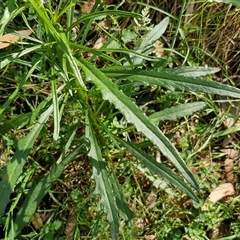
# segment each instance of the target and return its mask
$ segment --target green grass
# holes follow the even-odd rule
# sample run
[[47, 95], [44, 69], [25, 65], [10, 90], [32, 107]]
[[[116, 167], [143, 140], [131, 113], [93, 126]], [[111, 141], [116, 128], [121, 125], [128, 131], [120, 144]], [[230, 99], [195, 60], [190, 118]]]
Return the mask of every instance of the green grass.
[[[224, 129], [224, 123], [229, 110], [220, 112], [219, 102], [229, 102], [228, 98], [237, 101], [240, 97], [240, 89], [214, 81], [212, 76], [219, 72], [218, 58], [204, 66], [209, 55], [201, 51], [201, 34], [198, 38], [197, 48], [192, 48], [190, 27], [186, 27], [184, 22], [186, 2], [178, 9], [173, 10], [158, 8], [153, 4], [124, 2], [110, 5], [97, 0], [90, 13], [81, 12], [82, 1], [49, 1], [43, 5], [41, 1], [30, 0], [23, 2], [13, 1], [1, 4], [2, 14], [0, 30], [2, 34], [30, 28], [34, 32], [29, 36], [21, 36], [20, 40], [1, 50], [0, 57], [1, 80], [0, 87], [0, 156], [1, 160], [0, 185], [0, 226], [3, 239], [189, 239], [211, 239], [213, 234], [223, 239], [235, 239], [240, 236], [239, 219], [239, 166], [234, 164], [236, 195], [214, 204], [205, 200], [214, 187], [226, 181], [223, 177], [225, 154], [220, 146], [228, 134], [234, 138], [231, 148], [237, 149], [238, 126]], [[164, 56], [156, 57], [154, 43], [160, 39], [164, 46]], [[197, 3], [203, 8], [194, 16], [203, 22], [204, 10], [210, 5]], [[160, 16], [161, 20], [154, 22], [152, 16]], [[227, 69], [222, 69], [224, 76], [228, 74]]]

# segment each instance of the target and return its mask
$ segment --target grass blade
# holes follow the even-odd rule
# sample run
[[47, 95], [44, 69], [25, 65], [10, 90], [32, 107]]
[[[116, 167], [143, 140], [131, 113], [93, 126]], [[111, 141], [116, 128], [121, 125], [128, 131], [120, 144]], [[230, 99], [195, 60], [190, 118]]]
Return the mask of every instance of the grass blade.
[[113, 15], [129, 17], [139, 18], [143, 18], [141, 17], [143, 16], [137, 13], [130, 12], [117, 10], [106, 10], [108, 11], [104, 11], [94, 12], [90, 14], [86, 15], [85, 15], [82, 17], [81, 17], [69, 27], [66, 31], [66, 32], [71, 31], [74, 27], [78, 26], [81, 22], [85, 22], [86, 20], [90, 20], [94, 18], [102, 17], [103, 16], [113, 16]]
[[29, 71], [26, 75], [26, 76], [22, 78], [19, 84], [13, 93], [9, 96], [7, 100], [0, 108], [0, 114], [2, 114], [11, 103], [18, 94], [20, 90], [21, 90], [23, 85], [31, 75], [37, 67], [40, 62], [40, 61], [41, 60], [37, 61], [34, 65]]
[[26, 113], [22, 114], [19, 115], [15, 116], [14, 116], [9, 120], [5, 122], [5, 123], [0, 126], [0, 135], [2, 135], [2, 136], [9, 132], [11, 130], [20, 126], [25, 126], [29, 120], [31, 116], [31, 113]]
[[128, 122], [130, 122], [134, 124], [137, 130], [145, 134], [153, 143], [157, 145], [159, 149], [165, 156], [171, 160], [171, 161], [177, 168], [190, 184], [196, 189], [199, 189], [198, 184], [193, 175], [175, 148], [159, 129], [157, 126], [150, 122], [150, 121], [140, 108], [137, 107], [123, 92], [118, 90], [116, 85], [107, 78], [104, 74], [89, 63], [85, 59], [80, 59], [79, 62], [80, 67], [84, 70], [88, 80], [93, 82], [100, 90], [104, 99], [109, 101], [114, 104], [117, 109], [119, 109], [126, 118]]
[[79, 153], [83, 154], [85, 146], [82, 145], [78, 147], [73, 151], [60, 163], [52, 168], [47, 176], [43, 177], [38, 183], [38, 184], [29, 191], [26, 198], [21, 206], [19, 211], [16, 216], [16, 218], [14, 222], [14, 228], [15, 236], [29, 223], [38, 206], [44, 197], [50, 189], [54, 182], [59, 178], [67, 164], [69, 164]]
[[0, 186], [1, 191], [0, 192], [0, 219], [3, 215], [6, 207], [10, 198], [11, 193], [12, 193], [15, 186], [15, 184], [22, 172], [23, 166], [27, 163], [29, 152], [30, 154], [31, 149], [43, 126], [52, 112], [53, 111], [53, 107], [52, 105], [43, 113], [42, 113], [38, 121], [35, 125], [34, 127], [27, 136], [17, 142], [17, 150], [11, 160], [5, 168], [1, 171], [0, 176], [1, 177]]
[[3, 16], [1, 17], [0, 24], [0, 36], [2, 36], [4, 32], [5, 28], [10, 21], [16, 16], [25, 10], [26, 7], [25, 6], [19, 7], [17, 8], [15, 0], [10, 0], [12, 1], [7, 1], [7, 7], [5, 8]]
[[29, 53], [34, 52], [36, 51], [37, 53], [37, 50], [42, 48], [44, 46], [41, 44], [39, 45], [35, 45], [35, 46], [28, 48], [23, 49], [25, 50], [18, 51], [11, 53], [9, 53], [7, 52], [1, 55], [0, 56], [0, 69], [4, 68], [7, 65], [12, 62], [14, 62], [15, 58], [17, 60], [21, 57]]
[[84, 104], [86, 100], [86, 87], [84, 83], [74, 57], [70, 48], [67, 37], [63, 31], [57, 31], [46, 13], [46, 11], [42, 4], [37, 3], [35, 0], [29, 0], [32, 6], [35, 10], [42, 22], [46, 32], [49, 38], [56, 42], [54, 46], [56, 54], [58, 59], [62, 59], [66, 58], [67, 60], [67, 69], [70, 74], [74, 79], [73, 83], [71, 83], [72, 87], [77, 89], [77, 93], [80, 99]]
[[54, 123], [54, 127], [53, 140], [56, 141], [58, 140], [60, 129], [60, 122], [61, 118], [59, 110], [59, 105], [57, 93], [56, 88], [56, 79], [55, 79], [51, 81], [52, 92], [53, 102], [53, 107]]

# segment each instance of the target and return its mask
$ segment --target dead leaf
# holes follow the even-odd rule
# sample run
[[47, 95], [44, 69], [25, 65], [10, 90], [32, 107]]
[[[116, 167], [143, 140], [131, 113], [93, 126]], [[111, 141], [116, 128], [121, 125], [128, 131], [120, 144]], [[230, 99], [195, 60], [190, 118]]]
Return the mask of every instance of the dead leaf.
[[[227, 113], [228, 113], [228, 117], [227, 115], [225, 122], [224, 120], [224, 124], [226, 128], [230, 128], [234, 126], [239, 116], [239, 103], [233, 103], [229, 101], [230, 102], [224, 102], [220, 103], [220, 105], [222, 112]], [[222, 97], [218, 97], [221, 99], [222, 99]], [[229, 110], [230, 107], [230, 112]]]
[[165, 52], [163, 48], [163, 45], [158, 39], [153, 45], [155, 49], [156, 55], [157, 57], [161, 57], [165, 55]]
[[155, 207], [157, 198], [157, 195], [155, 193], [151, 192], [147, 198], [146, 201], [146, 205], [147, 209], [151, 209]]
[[[0, 37], [0, 49], [6, 48], [7, 47], [11, 44], [17, 42], [21, 37], [15, 34], [9, 34], [11, 33], [7, 34], [6, 34]], [[22, 35], [28, 36], [33, 32], [30, 30], [21, 30], [19, 31], [16, 32]]]
[[199, 174], [201, 169], [201, 167], [199, 166], [195, 167], [190, 167], [191, 172], [195, 174]]
[[105, 40], [104, 37], [100, 36], [102, 37], [99, 37], [97, 41], [95, 43], [93, 47], [93, 49], [100, 49], [103, 45]]
[[194, 8], [196, 5], [195, 1], [189, 1], [186, 6], [185, 14], [185, 18], [184, 21], [185, 25], [189, 23], [191, 18], [192, 18], [192, 17], [194, 13]]
[[69, 239], [69, 237], [72, 237], [74, 236], [74, 233], [76, 225], [76, 218], [73, 213], [74, 212], [70, 212], [70, 213], [67, 220], [67, 224], [65, 229], [65, 233]]
[[224, 147], [230, 144], [231, 144], [231, 143], [233, 139], [233, 134], [226, 136], [223, 141], [222, 143], [222, 147]]
[[233, 163], [233, 159], [227, 158], [225, 161], [225, 170], [226, 178], [229, 183], [234, 183], [234, 177], [233, 168], [234, 164]]
[[206, 155], [204, 159], [202, 161], [204, 169], [205, 168], [210, 168], [212, 165], [212, 161], [211, 156], [207, 155]]
[[93, 7], [95, 4], [95, 0], [89, 0], [85, 2], [82, 7], [82, 11], [88, 13], [90, 13], [91, 12]]
[[234, 159], [238, 157], [239, 155], [239, 151], [234, 149], [229, 148], [226, 148], [222, 149], [219, 151], [227, 153], [228, 158]]
[[146, 221], [142, 218], [138, 218], [140, 219], [137, 219], [136, 223], [136, 227], [139, 229], [144, 229], [145, 225], [146, 227]]
[[210, 232], [210, 236], [209, 236], [211, 240], [218, 239], [219, 239], [220, 232], [219, 228], [217, 228], [215, 229]]
[[144, 235], [145, 239], [148, 240], [155, 240], [156, 238], [156, 234], [154, 235]]
[[43, 225], [43, 220], [41, 216], [42, 215], [36, 212], [31, 219], [31, 222], [34, 227], [36, 230], [40, 229]]
[[223, 183], [225, 184], [221, 184], [212, 191], [208, 198], [210, 199], [208, 200], [212, 202], [215, 203], [224, 198], [225, 197], [234, 195], [235, 191], [234, 190], [233, 184], [231, 183]]

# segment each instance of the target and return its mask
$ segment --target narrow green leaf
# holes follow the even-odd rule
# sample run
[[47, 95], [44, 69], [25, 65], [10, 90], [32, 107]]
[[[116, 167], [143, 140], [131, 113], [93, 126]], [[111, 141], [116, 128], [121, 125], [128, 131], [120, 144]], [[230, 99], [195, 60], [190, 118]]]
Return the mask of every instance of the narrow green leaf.
[[179, 21], [178, 16], [175, 16], [166, 11], [165, 11], [161, 8], [157, 7], [159, 6], [154, 6], [150, 4], [139, 1], [138, 4], [147, 8], [155, 10], [156, 12], [160, 12], [161, 13], [165, 16], [167, 16], [174, 20], [178, 21], [178, 19]]
[[[150, 61], [159, 61], [159, 59], [155, 57], [147, 56], [136, 51], [127, 49], [119, 48], [106, 48], [94, 49], [83, 46], [79, 44], [71, 44], [71, 45], [87, 52], [90, 52], [102, 58], [110, 61], [115, 63], [120, 66], [113, 66], [116, 67], [121, 67], [121, 65], [119, 61], [103, 53], [103, 52], [112, 53], [112, 52], [117, 53], [121, 53], [130, 54], [133, 56], [140, 57], [138, 58], [144, 59]], [[126, 68], [125, 66], [124, 70]]]
[[21, 78], [20, 82], [14, 91], [8, 98], [5, 103], [1, 106], [0, 107], [0, 114], [2, 114], [7, 108], [11, 103], [17, 96], [19, 92], [22, 88], [23, 85], [27, 80], [29, 76], [28, 75], [24, 78], [25, 77]]
[[162, 21], [155, 26], [154, 27], [149, 33], [147, 33], [142, 42], [139, 48], [139, 49], [143, 49], [147, 46], [154, 43], [156, 41], [163, 35], [167, 28], [169, 23], [169, 17], [165, 17]]
[[1, 171], [0, 176], [1, 179], [0, 184], [0, 207], [1, 205], [0, 212], [0, 219], [3, 215], [6, 207], [10, 198], [10, 194], [13, 192], [16, 182], [21, 174], [22, 172], [23, 167], [27, 162], [30, 151], [44, 124], [47, 120], [51, 113], [52, 113], [53, 109], [52, 105], [43, 113], [42, 113], [38, 121], [28, 135], [26, 136], [22, 139], [17, 142], [17, 150], [11, 160], [3, 170]]
[[94, 194], [99, 195], [100, 199], [100, 204], [102, 204], [104, 211], [107, 215], [107, 218], [110, 224], [112, 239], [117, 240], [119, 233], [119, 221], [118, 212], [116, 204], [116, 200], [113, 194], [113, 189], [111, 183], [111, 178], [109, 178], [108, 173], [106, 169], [106, 163], [103, 161], [100, 147], [96, 138], [96, 134], [93, 129], [92, 125], [87, 116], [86, 136], [90, 143], [90, 149], [89, 156], [93, 165], [93, 172], [92, 177], [96, 183], [96, 188]]
[[181, 117], [187, 116], [193, 114], [193, 113], [202, 109], [207, 105], [203, 102], [194, 102], [192, 103], [183, 104], [176, 106], [172, 106], [174, 107], [167, 108], [159, 112], [156, 112], [150, 115], [149, 118], [154, 124], [158, 125], [159, 123], [159, 121], [168, 120], [175, 120]]
[[59, 110], [59, 105], [57, 93], [56, 86], [56, 79], [53, 79], [51, 82], [52, 91], [53, 103], [53, 107], [54, 123], [54, 127], [53, 140], [56, 141], [58, 140], [60, 129], [60, 122], [61, 118]]
[[194, 188], [199, 189], [198, 184], [193, 175], [175, 148], [171, 143], [164, 135], [157, 126], [150, 122], [150, 121], [140, 108], [139, 108], [121, 91], [117, 89], [117, 85], [112, 82], [100, 71], [96, 68], [90, 63], [83, 59], [80, 59], [79, 62], [80, 67], [84, 70], [88, 80], [93, 82], [99, 89], [102, 93], [103, 98], [114, 104], [117, 109], [119, 109], [129, 122], [133, 123], [137, 130], [145, 134], [145, 136], [149, 138], [149, 140], [156, 144], [160, 151], [168, 158], [172, 161], [172, 162], [186, 179]]
[[72, 52], [69, 46], [68, 40], [66, 34], [62, 31], [57, 31], [55, 27], [52, 24], [46, 12], [45, 8], [34, 0], [29, 0], [29, 1], [41, 20], [49, 37], [56, 41], [56, 51], [62, 59], [64, 55], [68, 61], [69, 72], [71, 72], [72, 76], [76, 80], [77, 84], [78, 91], [81, 101], [85, 101], [85, 95], [86, 87], [83, 81], [79, 70], [74, 57], [73, 58]]
[[9, 120], [4, 122], [5, 123], [0, 126], [0, 135], [3, 135], [7, 133], [11, 130], [15, 128], [15, 129], [19, 127], [20, 126], [22, 127], [26, 125], [30, 118], [32, 113], [25, 113], [13, 117]]
[[227, 136], [227, 135], [230, 136], [232, 134], [240, 131], [240, 126], [234, 126], [229, 128], [216, 132], [215, 134], [214, 132], [212, 137], [215, 138], [219, 139], [220, 137]]
[[4, 11], [4, 13], [2, 17], [1, 15], [0, 26], [0, 36], [2, 36], [4, 32], [5, 28], [10, 21], [19, 14], [25, 10], [26, 6], [18, 7], [17, 8], [16, 1], [14, 0], [10, 0], [12, 1], [7, 1], [7, 5]]
[[170, 196], [175, 197], [177, 197], [177, 193], [176, 190], [178, 189], [174, 189], [172, 185], [168, 185], [170, 184], [162, 178], [161, 178], [156, 174], [153, 175], [151, 171], [145, 166], [141, 164], [140, 165], [138, 160], [138, 162], [133, 161], [135, 162], [131, 162], [131, 164], [143, 174], [148, 179], [149, 179], [153, 186], [164, 191], [165, 192]]
[[188, 77], [196, 77], [205, 76], [211, 74], [213, 74], [220, 71], [221, 70], [220, 68], [212, 67], [194, 67], [186, 66], [182, 66], [180, 67], [168, 69], [164, 70], [168, 73], [172, 74], [177, 73], [175, 74], [180, 75]]
[[[40, 103], [38, 105], [34, 111], [33, 113], [32, 111], [31, 118], [30, 122], [34, 122], [35, 120], [36, 119], [49, 101], [52, 101], [52, 95], [50, 95], [47, 97]], [[62, 84], [62, 85], [58, 87], [57, 92], [58, 93], [59, 93], [64, 89], [65, 85], [66, 84]], [[64, 96], [62, 95], [59, 97], [61, 98]]]
[[151, 71], [139, 70], [138, 69], [134, 70], [118, 70], [110, 69], [112, 70], [104, 69], [101, 71], [107, 75], [107, 76], [112, 77], [131, 80], [132, 81], [142, 82], [143, 83], [149, 85], [149, 84], [154, 85], [162, 86], [171, 89], [173, 92], [175, 89], [186, 90], [184, 91], [204, 92], [210, 94], [215, 94], [232, 97], [236, 98], [240, 98], [240, 89], [227, 85], [212, 81], [204, 80], [199, 78], [187, 77], [177, 75], [164, 72]]
[[113, 189], [114, 195], [116, 199], [116, 203], [118, 208], [119, 214], [120, 216], [125, 222], [130, 223], [130, 222], [133, 218], [133, 214], [131, 210], [130, 210], [127, 202], [122, 191], [121, 186], [120, 186], [118, 181], [114, 175], [112, 174], [110, 177], [110, 181], [113, 187]]
[[12, 62], [16, 59], [18, 59], [23, 56], [31, 52], [35, 52], [36, 51], [37, 53], [37, 50], [42, 48], [44, 46], [42, 45], [35, 45], [35, 46], [27, 48], [23, 49], [25, 50], [17, 51], [12, 53], [8, 53], [8, 52], [2, 55], [0, 55], [0, 69], [4, 68], [7, 65]]
[[[61, 9], [61, 11], [57, 16], [56, 20], [54, 21], [59, 22], [59, 20], [62, 16], [63, 15], [67, 13], [68, 15], [69, 13], [69, 12], [73, 10], [74, 12], [75, 8], [74, 8], [76, 4], [77, 3], [74, 2], [70, 3], [65, 5], [67, 6], [61, 7], [60, 11]], [[71, 23], [73, 22], [73, 17], [74, 15], [69, 19], [72, 20]], [[60, 5], [59, 6], [60, 8]], [[69, 26], [69, 23], [68, 24]]]
[[17, 96], [23, 85], [31, 75], [37, 67], [40, 62], [40, 61], [41, 60], [37, 61], [34, 65], [29, 71], [24, 78], [23, 76], [19, 84], [13, 93], [9, 96], [7, 100], [0, 108], [0, 114], [2, 114], [15, 98]]
[[10, 1], [8, 1], [7, 4], [6, 8], [5, 8], [3, 16], [1, 17], [0, 24], [0, 36], [2, 36], [4, 32], [4, 29], [5, 27], [12, 18], [14, 14], [15, 11], [16, 13], [16, 1], [14, 0]]
[[74, 27], [79, 26], [79, 25], [81, 22], [85, 22], [87, 20], [91, 20], [91, 19], [103, 16], [113, 16], [113, 15], [129, 17], [139, 18], [143, 18], [141, 17], [143, 16], [137, 13], [130, 12], [117, 10], [108, 10], [104, 11], [94, 12], [93, 13], [85, 15], [81, 17], [69, 27], [66, 31], [66, 32], [71, 31]]
[[189, 186], [177, 175], [169, 168], [165, 165], [156, 161], [156, 160], [147, 155], [146, 153], [137, 148], [134, 144], [126, 142], [119, 138], [113, 135], [113, 137], [125, 147], [132, 154], [140, 161], [150, 170], [152, 174], [156, 174], [160, 177], [162, 178], [169, 183], [173, 185], [193, 199], [194, 201], [199, 202], [198, 198]]
[[20, 233], [23, 228], [29, 223], [32, 217], [43, 198], [51, 188], [54, 182], [59, 178], [62, 173], [64, 169], [71, 161], [75, 159], [77, 155], [81, 152], [81, 155], [83, 155], [84, 150], [85, 146], [81, 145], [75, 149], [62, 161], [51, 169], [49, 173], [38, 182], [38, 184], [30, 189], [19, 211], [16, 216], [14, 223], [14, 228], [15, 238], [18, 233]]
[[[166, 17], [149, 32], [147, 33], [138, 49], [136, 49], [136, 52], [140, 53], [146, 56], [151, 52], [153, 51], [154, 47], [153, 48], [153, 43], [159, 39], [166, 30], [169, 23], [169, 17]], [[135, 56], [134, 57], [131, 53], [130, 56], [134, 65], [142, 64], [143, 60], [143, 58]]]
[[[155, 57], [147, 56], [147, 54], [132, 50], [120, 48], [102, 48], [99, 50], [97, 51], [102, 51], [112, 53], [110, 52], [119, 53], [126, 53], [127, 55], [131, 54], [130, 55], [137, 58], [146, 60], [151, 61], [159, 61], [159, 59]], [[113, 67], [117, 67], [119, 66], [115, 66]], [[128, 66], [124, 66], [125, 68]], [[120, 65], [119, 67], [121, 67]]]

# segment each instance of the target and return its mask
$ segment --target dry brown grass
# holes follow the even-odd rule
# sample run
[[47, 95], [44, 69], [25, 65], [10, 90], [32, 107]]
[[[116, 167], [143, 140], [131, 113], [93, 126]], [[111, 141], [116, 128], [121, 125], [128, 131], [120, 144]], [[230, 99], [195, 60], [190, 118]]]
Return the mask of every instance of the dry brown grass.
[[[239, 74], [240, 54], [240, 9], [223, 3], [206, 3], [206, 1], [187, 1], [187, 3], [184, 13], [181, 26], [192, 53], [194, 56], [198, 55], [199, 60], [202, 64], [207, 64], [210, 66], [222, 67], [223, 73], [219, 77], [224, 78], [226, 75], [233, 76], [235, 80]], [[147, 0], [143, 2], [156, 7], [159, 9], [169, 13], [178, 18], [182, 10], [183, 4], [182, 0], [159, 1]], [[152, 23], [158, 23], [163, 19], [164, 14], [151, 8], [149, 14]], [[169, 41], [171, 41], [171, 36], [177, 28], [177, 22], [171, 21], [172, 26], [170, 28]], [[184, 50], [184, 46], [182, 44], [182, 39], [178, 38], [175, 47]], [[197, 54], [193, 51], [202, 52]]]
[[[201, 23], [199, 18], [193, 19], [193, 24], [197, 25], [202, 24], [202, 34], [197, 36], [200, 41], [200, 46], [202, 49], [210, 54], [210, 57], [206, 59], [206, 62], [212, 65], [215, 62], [211, 59], [217, 59], [223, 64], [222, 68], [228, 68], [229, 75], [239, 75], [240, 51], [240, 8], [231, 7], [230, 5], [215, 3], [213, 4], [208, 4], [204, 10]], [[199, 7], [196, 11], [200, 11]]]

